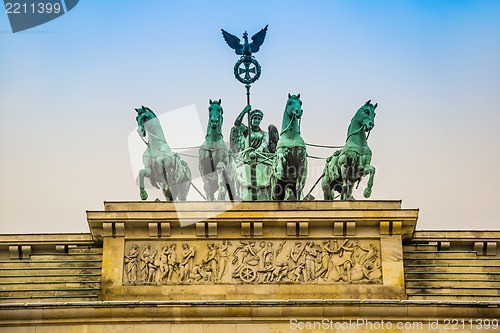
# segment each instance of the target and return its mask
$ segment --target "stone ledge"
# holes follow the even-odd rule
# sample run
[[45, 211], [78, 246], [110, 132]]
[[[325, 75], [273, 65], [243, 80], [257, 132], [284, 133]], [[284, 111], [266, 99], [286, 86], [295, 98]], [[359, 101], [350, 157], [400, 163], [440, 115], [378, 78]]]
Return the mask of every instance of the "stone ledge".
[[225, 324], [233, 322], [266, 322], [270, 323], [288, 321], [292, 318], [298, 319], [319, 320], [326, 318], [330, 320], [344, 320], [363, 318], [376, 320], [405, 321], [413, 320], [422, 322], [448, 319], [453, 312], [453, 318], [500, 318], [500, 302], [449, 302], [427, 301], [359, 300], [343, 300], [311, 299], [309, 300], [273, 300], [229, 302], [225, 301], [213, 301], [141, 302], [136, 301], [120, 302], [88, 302], [32, 304], [8, 304], [0, 305], [0, 326], [18, 325], [96, 323], [135, 323], [160, 322], [165, 323], [224, 322]]

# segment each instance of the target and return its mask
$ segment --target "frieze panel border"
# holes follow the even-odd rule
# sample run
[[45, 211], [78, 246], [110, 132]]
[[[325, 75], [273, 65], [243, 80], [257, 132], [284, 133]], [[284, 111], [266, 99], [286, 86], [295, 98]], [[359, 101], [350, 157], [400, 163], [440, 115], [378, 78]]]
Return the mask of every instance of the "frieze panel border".
[[292, 240], [261, 239], [191, 240], [126, 240], [125, 245], [123, 285], [179, 285], [202, 284], [337, 284], [341, 283], [362, 284], [382, 284], [382, 272], [379, 239], [354, 239], [340, 238]]

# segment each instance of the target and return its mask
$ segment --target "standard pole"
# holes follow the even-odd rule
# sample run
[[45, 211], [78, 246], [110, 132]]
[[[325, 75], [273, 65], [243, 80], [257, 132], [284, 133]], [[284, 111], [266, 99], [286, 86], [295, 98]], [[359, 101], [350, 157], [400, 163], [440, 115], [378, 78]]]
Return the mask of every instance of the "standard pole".
[[[256, 160], [257, 156], [253, 151], [250, 155], [250, 169], [251, 187], [251, 191], [252, 201], [256, 201], [257, 199], [257, 190], [256, 167]], [[251, 128], [250, 113], [248, 113], [248, 147], [252, 146], [251, 145]], [[247, 99], [247, 105], [250, 105], [250, 84], [245, 84]]]

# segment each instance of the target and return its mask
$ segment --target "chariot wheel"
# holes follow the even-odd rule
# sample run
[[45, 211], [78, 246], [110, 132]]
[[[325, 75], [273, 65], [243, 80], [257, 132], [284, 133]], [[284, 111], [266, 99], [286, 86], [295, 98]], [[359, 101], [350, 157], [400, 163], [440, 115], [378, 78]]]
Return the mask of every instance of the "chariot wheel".
[[239, 275], [242, 281], [248, 283], [249, 283], [255, 280], [256, 278], [257, 273], [256, 272], [252, 267], [245, 267], [243, 268], [242, 268]]

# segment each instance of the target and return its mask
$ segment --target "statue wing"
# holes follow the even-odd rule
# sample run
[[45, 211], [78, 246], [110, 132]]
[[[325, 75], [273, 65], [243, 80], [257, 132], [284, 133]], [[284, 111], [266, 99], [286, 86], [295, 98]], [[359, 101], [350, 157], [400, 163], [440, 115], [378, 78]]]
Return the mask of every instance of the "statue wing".
[[245, 138], [241, 132], [237, 127], [233, 126], [230, 133], [230, 148], [233, 153], [238, 153], [244, 150], [244, 146], [245, 144], [244, 142]]
[[267, 32], [268, 25], [266, 25], [266, 27], [262, 29], [251, 38], [252, 39], [252, 43], [250, 43], [250, 47], [252, 51], [252, 53], [255, 53], [259, 51], [260, 47], [263, 43]]
[[277, 148], [277, 144], [279, 139], [279, 132], [277, 128], [272, 124], [271, 123], [268, 127], [269, 140], [268, 149], [270, 153], [275, 153]]
[[234, 49], [236, 54], [239, 55], [243, 55], [243, 46], [241, 43], [239, 38], [229, 33], [222, 29], [221, 29], [223, 37], [227, 44], [233, 49]]

